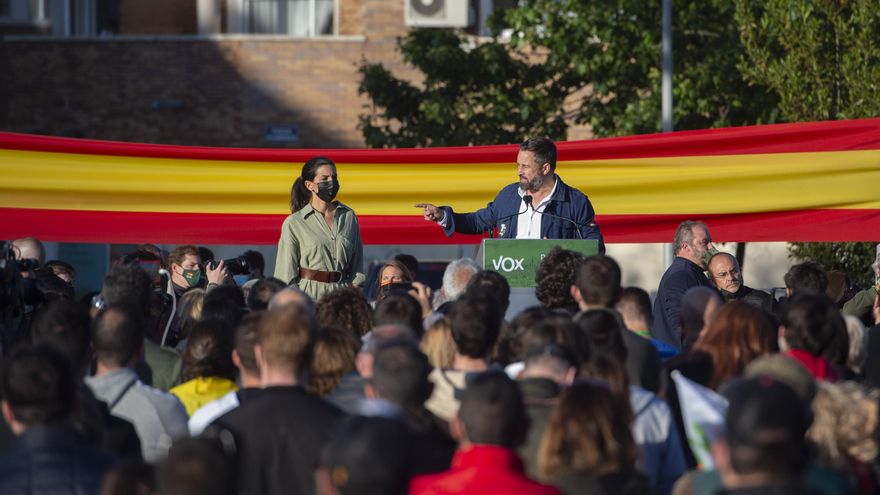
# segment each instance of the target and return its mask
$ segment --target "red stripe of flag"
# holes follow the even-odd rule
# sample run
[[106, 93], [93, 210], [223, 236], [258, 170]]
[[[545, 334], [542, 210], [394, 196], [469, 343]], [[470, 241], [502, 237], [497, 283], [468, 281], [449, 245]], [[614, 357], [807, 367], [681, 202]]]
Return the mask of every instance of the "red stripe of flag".
[[[0, 208], [0, 238], [11, 239], [34, 235], [45, 241], [67, 242], [180, 244], [184, 243], [246, 245], [276, 244], [283, 215], [164, 213], [56, 210]], [[627, 215], [599, 215], [597, 219], [606, 241], [612, 243], [671, 242], [676, 226], [684, 219], [698, 219], [707, 222], [714, 239], [719, 242], [754, 241], [880, 241], [880, 210], [855, 209], [841, 210], [836, 209], [740, 214]], [[436, 224], [426, 222], [419, 216], [385, 216], [372, 215], [358, 217], [364, 244], [477, 244], [482, 237], [459, 235], [447, 238]]]
[[[703, 156], [872, 150], [880, 149], [880, 119], [855, 120], [786, 124], [701, 130], [558, 143], [560, 161], [687, 156]], [[441, 148], [366, 150], [318, 149], [255, 149], [160, 145], [52, 137], [0, 132], [0, 149], [103, 155], [182, 159], [290, 162], [295, 169], [308, 159], [318, 155], [328, 156], [339, 163], [393, 164], [448, 163], [514, 163], [517, 145]]]

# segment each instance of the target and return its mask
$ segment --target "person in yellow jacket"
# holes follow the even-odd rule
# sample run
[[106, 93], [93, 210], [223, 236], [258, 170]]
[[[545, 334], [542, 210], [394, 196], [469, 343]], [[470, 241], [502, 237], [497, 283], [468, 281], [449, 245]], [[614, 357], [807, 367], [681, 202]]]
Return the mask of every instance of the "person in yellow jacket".
[[235, 380], [235, 367], [232, 360], [233, 337], [231, 328], [219, 321], [210, 319], [197, 323], [191, 330], [183, 355], [182, 378], [183, 382], [169, 391], [181, 401], [190, 416], [202, 406], [238, 389]]

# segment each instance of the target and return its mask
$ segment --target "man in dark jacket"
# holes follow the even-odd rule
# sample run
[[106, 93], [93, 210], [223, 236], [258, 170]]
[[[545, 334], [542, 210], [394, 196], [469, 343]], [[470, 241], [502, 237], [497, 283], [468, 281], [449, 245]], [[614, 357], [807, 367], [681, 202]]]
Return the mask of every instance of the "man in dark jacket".
[[518, 451], [525, 465], [527, 475], [535, 478], [539, 476], [537, 461], [538, 449], [552, 410], [562, 389], [572, 383], [576, 377], [578, 364], [571, 350], [557, 343], [550, 343], [539, 348], [528, 350], [523, 371], [516, 380], [522, 393], [525, 407], [531, 423], [525, 443], [519, 447]]
[[449, 469], [453, 455], [456, 449], [456, 443], [450, 435], [447, 423], [428, 411], [423, 403], [430, 397], [433, 390], [433, 384], [429, 379], [431, 367], [427, 357], [421, 352], [415, 344], [403, 339], [389, 342], [375, 351], [371, 379], [365, 386], [367, 397], [373, 399], [379, 398], [390, 402], [400, 409], [400, 415], [411, 433], [415, 448], [410, 459], [413, 475], [438, 472]]
[[555, 174], [557, 153], [555, 144], [547, 138], [531, 138], [522, 143], [517, 158], [519, 182], [506, 186], [487, 207], [472, 213], [455, 213], [449, 206], [437, 207], [431, 204], [421, 203], [414, 206], [423, 208], [425, 220], [439, 222], [448, 237], [455, 232], [470, 234], [480, 234], [487, 231], [497, 230], [497, 237], [511, 239], [531, 238], [536, 239], [593, 239], [598, 241], [600, 253], [605, 251], [603, 239], [595, 220], [595, 212], [588, 198], [580, 191], [567, 185]]
[[777, 311], [777, 304], [775, 299], [768, 293], [745, 286], [741, 270], [737, 260], [734, 256], [728, 253], [721, 252], [712, 256], [708, 264], [709, 280], [718, 290], [725, 302], [733, 300], [741, 300], [753, 306], [763, 310], [770, 315], [774, 315]]
[[65, 494], [98, 493], [103, 475], [115, 459], [109, 454], [91, 449], [69, 423], [74, 407], [76, 394], [75, 373], [63, 354], [49, 346], [39, 345], [20, 349], [4, 361], [0, 386], [2, 393], [2, 415], [17, 437], [0, 459], [0, 493], [7, 495], [42, 493]]
[[688, 289], [698, 286], [712, 287], [704, 273], [710, 258], [716, 251], [707, 226], [702, 222], [689, 220], [681, 223], [676, 231], [673, 244], [673, 249], [676, 257], [661, 279], [654, 305], [654, 325], [651, 332], [654, 337], [678, 348], [682, 346], [680, 315], [681, 299]]
[[[621, 269], [613, 258], [603, 255], [596, 255], [588, 258], [577, 268], [575, 280], [570, 289], [582, 312], [597, 309], [614, 309], [622, 291], [621, 284]], [[655, 393], [659, 391], [659, 377], [661, 366], [659, 353], [651, 341], [627, 330], [622, 335], [627, 351], [626, 368], [629, 384], [639, 386]]]
[[306, 392], [300, 384], [300, 377], [318, 328], [314, 315], [301, 305], [286, 305], [268, 311], [260, 321], [254, 351], [259, 368], [262, 391], [250, 400], [221, 417], [205, 430], [206, 435], [220, 435], [225, 429], [234, 437], [237, 456], [237, 493], [274, 495], [315, 493], [314, 472], [318, 468], [321, 449], [330, 439], [342, 412], [331, 404]]

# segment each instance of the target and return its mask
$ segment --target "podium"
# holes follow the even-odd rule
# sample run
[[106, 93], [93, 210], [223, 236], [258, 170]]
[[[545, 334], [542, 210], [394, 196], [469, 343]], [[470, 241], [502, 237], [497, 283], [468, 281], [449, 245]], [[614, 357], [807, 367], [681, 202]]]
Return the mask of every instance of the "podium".
[[511, 288], [522, 288], [535, 289], [535, 273], [542, 260], [555, 246], [581, 253], [585, 256], [590, 256], [598, 253], [598, 240], [570, 239], [487, 239], [482, 240], [478, 255], [483, 264], [483, 269], [496, 271], [506, 278]]
[[494, 270], [506, 278], [511, 288], [510, 304], [504, 318], [509, 321], [525, 308], [541, 304], [535, 296], [535, 273], [543, 258], [556, 246], [590, 256], [598, 253], [598, 241], [577, 239], [496, 239], [488, 238], [483, 240], [477, 253], [477, 259], [481, 261], [485, 270]]

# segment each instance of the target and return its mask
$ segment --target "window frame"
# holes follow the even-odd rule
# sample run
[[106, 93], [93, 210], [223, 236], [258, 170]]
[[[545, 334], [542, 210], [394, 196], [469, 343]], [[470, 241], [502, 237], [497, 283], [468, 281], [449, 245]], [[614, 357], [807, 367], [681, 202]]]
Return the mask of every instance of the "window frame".
[[[226, 0], [226, 24], [223, 28], [224, 34], [236, 34], [250, 36], [278, 36], [296, 38], [308, 38], [335, 37], [339, 36], [339, 14], [340, 0], [333, 0], [333, 21], [332, 32], [328, 34], [317, 34], [315, 30], [317, 5], [317, 0], [307, 0], [309, 5], [309, 14], [308, 29], [306, 35], [294, 35], [289, 33], [291, 27], [287, 26], [287, 32], [280, 32], [282, 27], [286, 24], [287, 11], [289, 4], [288, 0], [274, 0], [277, 4], [277, 33], [255, 33], [250, 31], [251, 19], [247, 5], [251, 0]], [[238, 15], [232, 15], [233, 11]]]

